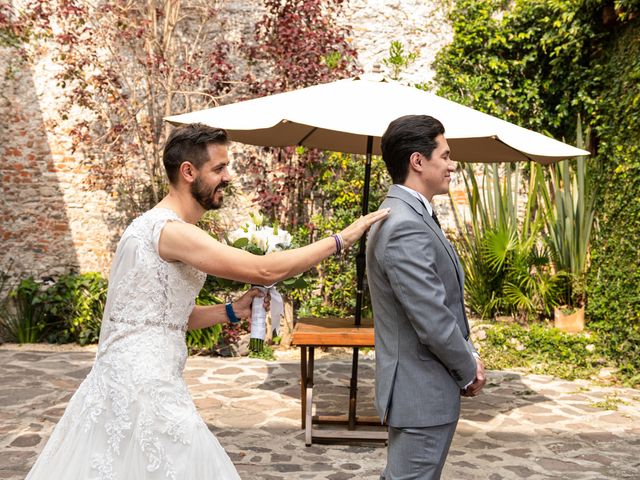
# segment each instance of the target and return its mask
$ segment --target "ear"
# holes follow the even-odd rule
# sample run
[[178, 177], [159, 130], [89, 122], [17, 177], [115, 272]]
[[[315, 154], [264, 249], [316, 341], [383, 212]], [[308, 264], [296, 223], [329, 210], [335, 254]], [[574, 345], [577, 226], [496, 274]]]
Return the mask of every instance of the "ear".
[[419, 152], [415, 152], [411, 154], [409, 161], [409, 165], [412, 169], [417, 171], [421, 171], [423, 167], [422, 164], [423, 160], [423, 156]]
[[185, 179], [187, 183], [191, 183], [195, 181], [197, 169], [192, 163], [186, 161], [181, 163], [179, 170], [180, 176]]

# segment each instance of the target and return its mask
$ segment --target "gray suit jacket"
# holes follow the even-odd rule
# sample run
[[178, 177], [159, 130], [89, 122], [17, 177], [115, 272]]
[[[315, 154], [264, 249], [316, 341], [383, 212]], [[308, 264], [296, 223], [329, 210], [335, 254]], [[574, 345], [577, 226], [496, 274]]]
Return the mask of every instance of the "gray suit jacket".
[[374, 225], [369, 236], [367, 251], [367, 272], [373, 307], [375, 328], [376, 376], [376, 406], [381, 418], [394, 427], [426, 427], [450, 423], [458, 419], [460, 410], [460, 389], [475, 379], [476, 369], [475, 350], [469, 339], [469, 329], [464, 307], [463, 293], [464, 273], [456, 253], [420, 200], [394, 184], [390, 189], [381, 208], [392, 208], [389, 217], [381, 223]]

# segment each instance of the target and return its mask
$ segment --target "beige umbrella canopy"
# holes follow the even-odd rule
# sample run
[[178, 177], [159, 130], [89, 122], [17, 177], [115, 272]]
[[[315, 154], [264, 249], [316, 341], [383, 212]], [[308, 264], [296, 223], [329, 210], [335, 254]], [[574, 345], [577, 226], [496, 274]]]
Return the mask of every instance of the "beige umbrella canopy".
[[588, 152], [421, 90], [392, 82], [356, 78], [337, 81], [288, 92], [166, 118], [170, 123], [190, 123], [199, 122], [215, 127], [226, 129], [233, 141], [263, 146], [284, 146], [299, 145], [333, 151], [366, 154], [368, 137], [373, 139], [371, 153], [380, 154], [380, 138], [391, 121], [403, 115], [428, 114], [443, 122], [454, 160], [466, 162], [509, 162], [530, 160], [545, 164], [580, 155], [588, 155]]

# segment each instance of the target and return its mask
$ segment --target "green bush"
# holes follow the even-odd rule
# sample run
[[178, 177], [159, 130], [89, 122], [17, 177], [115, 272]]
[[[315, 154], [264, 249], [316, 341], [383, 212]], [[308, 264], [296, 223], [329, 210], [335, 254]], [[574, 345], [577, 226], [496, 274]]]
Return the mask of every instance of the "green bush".
[[8, 285], [9, 275], [5, 272], [0, 271], [0, 292], [6, 292], [0, 303], [0, 336], [6, 341], [21, 343], [34, 343], [41, 340], [45, 329], [45, 323], [43, 317], [43, 306], [38, 300], [40, 286], [30, 277], [19, 282], [17, 286], [13, 289]]
[[[365, 157], [361, 155], [354, 155], [331, 152], [325, 152], [323, 161], [316, 164], [313, 172], [317, 193], [315, 200], [318, 206], [317, 213], [312, 217], [310, 225], [302, 225], [293, 231], [294, 241], [300, 244], [305, 244], [341, 230], [361, 215], [365, 172]], [[298, 291], [292, 296], [299, 316], [348, 316], [354, 314], [356, 302], [356, 255], [360, 246], [356, 244], [342, 257], [333, 256], [323, 261], [315, 270], [315, 277], [308, 276], [309, 288]], [[369, 199], [369, 211], [377, 210], [385, 197], [388, 189], [389, 181], [383, 161], [380, 156], [373, 156], [371, 170], [371, 183]], [[371, 316], [370, 303], [366, 295], [363, 307], [363, 317]]]
[[[542, 220], [537, 202], [539, 180], [534, 176], [530, 180], [526, 202], [519, 202], [520, 176], [521, 168], [517, 165], [504, 165], [493, 164], [485, 166], [482, 186], [477, 183], [474, 170], [469, 164], [462, 169], [471, 215], [471, 225], [466, 225], [459, 217], [460, 235], [455, 239], [465, 272], [465, 289], [467, 304], [472, 312], [485, 319], [500, 315], [507, 315], [524, 320], [533, 320], [551, 315], [553, 308], [559, 304], [566, 281], [564, 273], [553, 273], [548, 250], [542, 243]], [[518, 212], [524, 212], [521, 219]]]
[[[186, 338], [186, 343], [190, 350], [206, 350], [211, 351], [215, 349], [219, 342], [222, 334], [222, 324], [218, 324], [207, 328], [187, 331]], [[223, 300], [219, 297], [213, 294], [213, 287], [215, 283], [214, 277], [207, 276], [207, 280], [196, 299], [196, 305], [211, 305], [222, 304]]]
[[520, 125], [574, 141], [574, 118], [579, 114], [592, 133], [590, 148], [594, 155], [589, 161], [602, 167], [594, 180], [602, 193], [595, 203], [597, 225], [591, 246], [591, 261], [586, 282], [587, 312], [590, 328], [598, 331], [607, 347], [606, 351], [617, 363], [621, 373], [631, 385], [640, 383], [640, 293], [640, 108], [640, 1], [581, 0], [570, 2], [551, 0], [530, 1], [480, 0], [458, 0], [451, 14], [454, 33], [453, 42], [439, 53], [434, 64], [438, 94]]
[[76, 342], [82, 345], [93, 343], [98, 341], [107, 292], [107, 282], [100, 273], [90, 272], [88, 273], [63, 275], [52, 285], [42, 290], [38, 297], [38, 303], [42, 305], [44, 318], [46, 326], [46, 337], [49, 342], [56, 343]]
[[617, 80], [607, 83], [607, 88], [602, 90], [598, 99], [599, 115], [595, 129], [599, 140], [598, 149], [603, 168], [596, 180], [603, 191], [597, 210], [599, 228], [595, 237], [591, 254], [591, 263], [587, 285], [587, 312], [590, 319], [590, 326], [608, 337], [611, 347], [611, 352], [618, 360], [620, 370], [631, 384], [640, 385], [640, 22], [637, 18], [634, 23], [618, 30], [606, 48], [608, 60], [604, 74], [606, 78]]
[[588, 332], [577, 334], [568, 334], [541, 324], [535, 324], [525, 327], [515, 324], [491, 324], [486, 330], [486, 339], [480, 342], [480, 350], [486, 368], [499, 370], [506, 369], [521, 368], [536, 374], [546, 374], [570, 380], [580, 378], [587, 379], [596, 376], [601, 368], [612, 363], [608, 358], [607, 343], [601, 336], [594, 332]]
[[[48, 287], [30, 277], [19, 282], [15, 288], [9, 289], [9, 293], [0, 306], [0, 327], [4, 339], [21, 343], [30, 343], [45, 340], [56, 343], [76, 342], [82, 344], [93, 343], [98, 340], [107, 291], [107, 281], [98, 273], [93, 273], [63, 275], [54, 283]], [[5, 281], [7, 276], [3, 274]]]

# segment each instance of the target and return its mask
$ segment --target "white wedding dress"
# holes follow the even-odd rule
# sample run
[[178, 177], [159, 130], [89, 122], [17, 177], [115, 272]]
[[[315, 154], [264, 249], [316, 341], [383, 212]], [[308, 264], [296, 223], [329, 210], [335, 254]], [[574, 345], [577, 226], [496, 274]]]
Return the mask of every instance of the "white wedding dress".
[[182, 480], [239, 479], [238, 474], [229, 457], [198, 414], [182, 377], [187, 355], [185, 332], [194, 301], [205, 280], [205, 274], [183, 263], [167, 263], [160, 258], [157, 250], [160, 233], [167, 221], [181, 221], [172, 210], [155, 208], [142, 215], [127, 228], [118, 246], [112, 267], [98, 350], [92, 370], [71, 399], [65, 412], [26, 480], [146, 480], [167, 479]]

